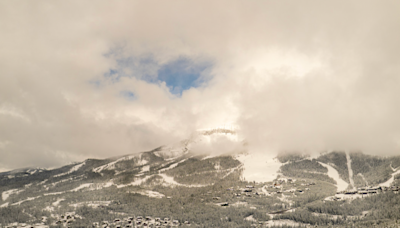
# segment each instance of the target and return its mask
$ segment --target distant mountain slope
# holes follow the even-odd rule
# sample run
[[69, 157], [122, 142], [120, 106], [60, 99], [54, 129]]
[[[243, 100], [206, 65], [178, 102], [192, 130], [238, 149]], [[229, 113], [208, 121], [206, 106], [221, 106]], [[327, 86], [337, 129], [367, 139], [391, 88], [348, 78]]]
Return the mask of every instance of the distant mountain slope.
[[[204, 145], [215, 140], [213, 134], [223, 137], [230, 136], [237, 147], [243, 145], [233, 137], [234, 131], [215, 130], [206, 132], [175, 144], [160, 147], [150, 151], [105, 159], [90, 159], [51, 170], [39, 169], [21, 169], [0, 174], [0, 224], [9, 224], [13, 222], [32, 224], [37, 223], [43, 226], [66, 226], [70, 222], [77, 226], [91, 226], [93, 222], [112, 221], [121, 217], [126, 218], [132, 215], [136, 218], [146, 215], [153, 217], [151, 221], [155, 224], [154, 217], [175, 218], [183, 225], [184, 220], [207, 228], [212, 224], [221, 227], [227, 224], [231, 227], [248, 227], [256, 221], [268, 221], [275, 212], [284, 213], [298, 208], [298, 212], [288, 212], [290, 216], [277, 216], [283, 219], [292, 216], [300, 221], [320, 221], [314, 224], [346, 224], [344, 219], [333, 222], [326, 217], [324, 221], [316, 219], [315, 211], [330, 211], [321, 203], [330, 197], [336, 197], [337, 190], [345, 190], [338, 185], [349, 183], [349, 175], [346, 154], [342, 152], [325, 153], [314, 159], [309, 156], [292, 153], [279, 154], [275, 159], [262, 154], [253, 154], [249, 151], [237, 150], [232, 152], [231, 147], [213, 154], [208, 151], [192, 151], [192, 148], [210, 148]], [[400, 156], [388, 158], [381, 158], [360, 153], [349, 153], [356, 187], [381, 184], [386, 181], [385, 186], [398, 185], [400, 181], [398, 174]], [[74, 214], [73, 219], [68, 220], [62, 217], [68, 214]], [[339, 173], [333, 178], [331, 170]], [[304, 216], [308, 216], [312, 220], [306, 220]], [[363, 212], [357, 209], [355, 214]], [[361, 204], [365, 201], [355, 201]]]

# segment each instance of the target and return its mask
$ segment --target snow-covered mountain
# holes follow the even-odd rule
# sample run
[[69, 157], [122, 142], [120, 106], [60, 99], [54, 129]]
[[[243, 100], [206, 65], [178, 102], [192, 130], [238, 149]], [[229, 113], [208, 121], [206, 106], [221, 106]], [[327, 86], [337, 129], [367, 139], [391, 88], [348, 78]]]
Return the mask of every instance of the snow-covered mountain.
[[[233, 128], [214, 128], [195, 132], [190, 138], [174, 144], [159, 147], [151, 151], [106, 159], [90, 159], [51, 170], [39, 169], [22, 169], [0, 174], [0, 223], [7, 224], [14, 222], [37, 223], [43, 226], [72, 224], [85, 226], [89, 223], [114, 220], [120, 217], [129, 217], [129, 214], [152, 216], [152, 225], [158, 224], [153, 218], [157, 216], [177, 219], [180, 225], [196, 224], [202, 226], [209, 220], [218, 224], [235, 211], [246, 214], [250, 210], [253, 217], [246, 217], [241, 223], [231, 218], [230, 224], [250, 224], [256, 221], [267, 221], [272, 211], [300, 208], [311, 202], [341, 198], [349, 199], [345, 191], [353, 192], [351, 200], [361, 197], [365, 189], [378, 189], [382, 191], [399, 184], [398, 178], [400, 163], [400, 157], [382, 158], [356, 153], [334, 152], [324, 153], [315, 158], [297, 153], [282, 153], [275, 157], [260, 153], [253, 153]], [[73, 221], [62, 218], [67, 214], [75, 214]], [[221, 206], [233, 208], [229, 212], [218, 209]], [[13, 210], [20, 215], [16, 217], [6, 213]], [[258, 215], [254, 210], [264, 212]], [[173, 226], [173, 222], [165, 223]], [[188, 209], [191, 213], [185, 213]]]

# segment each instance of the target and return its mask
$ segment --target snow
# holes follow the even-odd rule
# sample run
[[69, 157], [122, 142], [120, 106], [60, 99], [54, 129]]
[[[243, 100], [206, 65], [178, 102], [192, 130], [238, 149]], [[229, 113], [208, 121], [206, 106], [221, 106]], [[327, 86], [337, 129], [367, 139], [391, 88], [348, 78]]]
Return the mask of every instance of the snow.
[[254, 215], [251, 215], [245, 218], [246, 221], [250, 221], [254, 222], [257, 220], [252, 216]]
[[64, 191], [62, 192], [57, 192], [49, 193], [45, 193], [44, 196], [53, 195], [58, 195], [63, 194], [66, 192]]
[[204, 187], [209, 185], [194, 185], [182, 184], [175, 181], [173, 177], [168, 176], [165, 174], [157, 174], [162, 177], [167, 184], [168, 185], [174, 185], [188, 187]]
[[93, 169], [93, 172], [98, 172], [98, 173], [104, 170], [110, 170], [115, 169], [115, 164], [121, 161], [126, 160], [130, 160], [134, 158], [136, 156], [125, 156], [127, 157], [123, 157], [118, 159], [114, 161], [98, 167]]
[[146, 194], [144, 195], [146, 195], [153, 198], [161, 198], [165, 197], [165, 195], [155, 191], [149, 191], [151, 190], [143, 192]]
[[173, 177], [168, 176], [165, 174], [159, 174], [159, 176], [163, 177], [164, 181], [169, 184], [176, 185], [181, 185], [181, 184], [175, 181]]
[[14, 205], [19, 205], [25, 202], [34, 200], [41, 197], [42, 196], [39, 196], [35, 197], [29, 197], [26, 199], [12, 204], [10, 205], [16, 206]]
[[93, 172], [95, 172], [99, 173], [104, 170], [111, 170], [115, 169], [115, 165], [119, 162], [128, 160], [132, 160], [134, 158], [139, 156], [139, 160], [137, 164], [138, 165], [140, 166], [145, 165], [149, 162], [148, 161], [144, 159], [141, 159], [142, 154], [138, 154], [140, 155], [133, 155], [125, 156], [114, 161], [98, 167], [93, 169]]
[[91, 201], [93, 202], [89, 202], [87, 205], [94, 208], [95, 207], [103, 206], [107, 206], [112, 202], [110, 201]]
[[168, 170], [172, 169], [179, 165], [181, 163], [186, 162], [184, 161], [188, 160], [188, 158], [186, 159], [184, 159], [178, 162], [172, 164], [168, 167], [164, 168], [160, 170], [159, 169], [159, 173], [164, 172]]
[[354, 189], [355, 187], [353, 179], [353, 171], [351, 165], [351, 159], [348, 151], [346, 151], [346, 157], [348, 170], [349, 174], [349, 178], [350, 184], [353, 188]]
[[367, 181], [363, 175], [362, 173], [358, 173], [357, 175], [362, 177], [362, 178], [368, 187], [368, 182]]
[[283, 192], [286, 192], [292, 193], [296, 192], [296, 189], [295, 188], [290, 188], [292, 189], [288, 189]]
[[268, 186], [263, 186], [261, 190], [262, 190], [263, 193], [267, 196], [271, 196], [271, 192], [270, 194], [267, 190]]
[[236, 202], [232, 204], [231, 205], [231, 206], [238, 207], [244, 207], [248, 206], [248, 203], [247, 202], [243, 202], [239, 201], [237, 202]]
[[27, 170], [26, 172], [30, 174], [31, 175], [32, 175], [38, 171], [39, 170]]
[[18, 194], [23, 191], [25, 190], [21, 189], [23, 190], [14, 189], [9, 190], [5, 191], [2, 194], [2, 200], [4, 201], [8, 199], [10, 195], [14, 194]]
[[108, 182], [107, 182], [102, 186], [105, 188], [110, 187], [114, 184], [112, 180]]
[[37, 225], [36, 223], [34, 227], [37, 228], [49, 228], [49, 226], [48, 225], [44, 225], [39, 223]]
[[265, 223], [265, 224], [267, 227], [278, 226], [289, 226], [296, 227], [300, 226], [309, 225], [309, 224], [300, 223], [290, 220], [286, 220], [287, 219], [283, 220], [270, 220]]
[[73, 192], [76, 192], [84, 188], [87, 188], [91, 186], [93, 184], [89, 183], [84, 183], [86, 184], [82, 184], [78, 187], [69, 191]]
[[[72, 177], [65, 179], [52, 183], [50, 184], [54, 186], [55, 186], [60, 183], [67, 182], [65, 181], [70, 181], [74, 180], [75, 181], [83, 179], [84, 175], [79, 175], [81, 176]], [[79, 179], [80, 178], [82, 179]]]
[[45, 179], [45, 180], [39, 183], [39, 185], [41, 185], [45, 184], [48, 180], [49, 179]]
[[[99, 190], [105, 188], [113, 186], [114, 184], [112, 180], [108, 181], [110, 182], [102, 183], [86, 183], [82, 184], [76, 188], [68, 191], [71, 192], [76, 192], [80, 190], [86, 188], [90, 188], [87, 190], [91, 191], [95, 190]], [[48, 193], [44, 195], [56, 195], [66, 193], [64, 192], [57, 192], [55, 193]]]
[[30, 173], [28, 174], [32, 175], [39, 172], [40, 173], [41, 171], [42, 173], [44, 169], [40, 168], [31, 168], [29, 169], [28, 169], [24, 172], [26, 173]]
[[144, 191], [130, 192], [131, 193], [135, 193], [139, 194], [153, 198], [161, 198], [165, 197], [165, 195], [161, 193], [155, 191], [145, 190]]
[[98, 208], [100, 206], [107, 206], [112, 202], [110, 201], [89, 201], [87, 202], [82, 202], [73, 204], [69, 204], [69, 206], [76, 207], [74, 208], [79, 207], [84, 205], [94, 208]]
[[385, 182], [378, 185], [385, 187], [390, 187], [394, 180], [394, 177], [398, 174], [400, 174], [400, 169], [398, 168], [396, 172], [395, 170], [394, 174], [393, 172], [391, 178]]
[[281, 197], [278, 197], [276, 198], [285, 203], [289, 203], [287, 204], [292, 205], [294, 202], [292, 200], [288, 199], [289, 197], [284, 194], [283, 193]]
[[58, 206], [60, 202], [66, 200], [63, 198], [58, 198], [57, 201], [53, 202], [52, 205], [54, 206]]
[[396, 171], [399, 167], [395, 169], [395, 167], [394, 169], [391, 163], [390, 165], [390, 169], [391, 167], [392, 171]]
[[150, 162], [145, 159], [140, 159], [138, 163], [136, 164], [140, 166], [141, 165], [149, 164], [147, 163]]
[[236, 159], [240, 161], [243, 165], [244, 170], [242, 175], [246, 181], [265, 182], [270, 182], [277, 178], [278, 172], [282, 164], [278, 160], [267, 154], [242, 154], [237, 156], [236, 155]]
[[242, 168], [243, 165], [241, 164], [236, 167], [229, 169], [224, 170], [229, 172], [223, 176], [222, 179], [226, 178], [228, 176], [234, 172], [234, 171], [239, 169]]
[[150, 171], [150, 166], [148, 165], [144, 166], [143, 166], [140, 172], [141, 173], [147, 172]]
[[336, 187], [337, 185], [337, 191], [344, 191], [348, 187], [348, 183], [341, 179], [337, 170], [330, 165], [320, 162], [318, 163], [320, 164], [328, 169], [328, 176], [335, 180], [337, 182]]
[[372, 195], [370, 194], [366, 195], [356, 194], [335, 194], [334, 196], [330, 196], [325, 198], [324, 200], [327, 201], [333, 201], [335, 198], [339, 200], [349, 200], [351, 201], [358, 198], [368, 197]]
[[54, 211], [54, 207], [52, 207], [48, 206], [43, 209], [43, 210], [51, 212]]
[[390, 187], [391, 185], [394, 181], [394, 177], [399, 174], [400, 174], [400, 167], [399, 167], [395, 169], [392, 166], [392, 164], [390, 164], [390, 168], [395, 172], [393, 174], [392, 172], [391, 178], [385, 182], [380, 184], [379, 185], [379, 186], [386, 187]]
[[216, 157], [219, 155], [217, 154], [211, 154], [213, 155], [209, 155], [201, 159], [202, 160], [204, 160]]
[[95, 172], [99, 173], [104, 170], [106, 169], [107, 171], [107, 169], [110, 170], [115, 168], [115, 164], [119, 161], [117, 160], [118, 161], [114, 161], [98, 167], [93, 169], [93, 172]]
[[77, 171], [83, 166], [87, 163], [85, 162], [81, 162], [83, 163], [80, 163], [74, 166], [67, 172], [55, 175], [54, 176], [54, 177], [58, 177], [70, 174]]
[[221, 169], [220, 162], [216, 162], [214, 165], [214, 169], [216, 170], [220, 170]]

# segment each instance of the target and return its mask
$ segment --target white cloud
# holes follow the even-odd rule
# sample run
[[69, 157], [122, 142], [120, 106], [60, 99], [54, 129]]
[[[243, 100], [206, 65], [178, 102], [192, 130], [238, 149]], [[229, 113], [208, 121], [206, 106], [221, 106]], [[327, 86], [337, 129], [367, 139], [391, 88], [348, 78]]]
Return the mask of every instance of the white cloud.
[[[287, 3], [264, 1], [243, 4], [239, 2], [183, 1], [171, 2], [81, 1], [56, 2], [50, 1], [0, 2], [0, 129], [0, 142], [12, 142], [0, 150], [0, 167], [14, 168], [26, 166], [54, 166], [89, 157], [105, 157], [142, 151], [184, 138], [196, 129], [228, 123], [239, 124], [243, 135], [258, 148], [270, 147], [275, 149], [294, 148], [320, 149], [329, 148], [354, 148], [371, 152], [398, 153], [398, 136], [400, 132], [398, 78], [400, 55], [398, 2], [348, 1], [325, 2], [313, 1]], [[114, 55], [106, 55], [113, 51], [127, 58], [140, 58], [151, 55], [159, 65], [183, 56], [195, 60], [211, 59], [214, 67], [206, 72], [209, 81], [199, 87], [183, 91], [181, 98], [172, 94], [164, 83], [148, 83], [141, 77], [124, 77], [117, 81], [107, 80], [102, 76], [118, 66]], [[129, 74], [155, 74], [157, 66], [150, 65], [143, 69], [129, 68]], [[121, 91], [133, 91], [136, 100], [128, 100], [120, 95]]]

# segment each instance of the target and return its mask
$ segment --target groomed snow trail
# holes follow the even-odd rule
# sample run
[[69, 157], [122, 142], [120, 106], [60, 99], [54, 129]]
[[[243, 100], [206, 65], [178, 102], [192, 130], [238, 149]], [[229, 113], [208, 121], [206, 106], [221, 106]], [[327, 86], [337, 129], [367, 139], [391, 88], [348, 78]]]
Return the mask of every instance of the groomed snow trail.
[[246, 181], [265, 182], [270, 182], [277, 178], [278, 172], [282, 164], [276, 159], [270, 156], [261, 154], [253, 154], [243, 154], [236, 157], [236, 159], [240, 161], [243, 165], [244, 170], [242, 176]]
[[387, 181], [378, 185], [385, 187], [390, 187], [394, 180], [394, 177], [399, 174], [400, 174], [400, 170], [398, 167], [394, 173], [393, 172], [391, 178]]
[[328, 176], [334, 179], [337, 183], [337, 191], [344, 191], [348, 187], [348, 183], [341, 179], [337, 170], [330, 165], [321, 162], [317, 162], [328, 169]]
[[348, 151], [346, 151], [346, 157], [348, 170], [349, 176], [350, 185], [351, 185], [354, 190], [354, 188], [353, 172], [351, 165], [351, 159]]
[[358, 173], [357, 175], [361, 176], [364, 181], [368, 187], [368, 185], [369, 185], [367, 180], [365, 178], [362, 173]]

